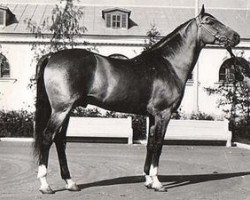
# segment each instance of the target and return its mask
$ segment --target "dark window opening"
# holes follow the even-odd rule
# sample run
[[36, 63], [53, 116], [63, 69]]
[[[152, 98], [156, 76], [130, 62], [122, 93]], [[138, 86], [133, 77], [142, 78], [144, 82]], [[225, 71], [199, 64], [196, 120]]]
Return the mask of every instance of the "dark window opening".
[[0, 54], [0, 78], [6, 78], [10, 77], [10, 68], [9, 63], [7, 59], [4, 55]]

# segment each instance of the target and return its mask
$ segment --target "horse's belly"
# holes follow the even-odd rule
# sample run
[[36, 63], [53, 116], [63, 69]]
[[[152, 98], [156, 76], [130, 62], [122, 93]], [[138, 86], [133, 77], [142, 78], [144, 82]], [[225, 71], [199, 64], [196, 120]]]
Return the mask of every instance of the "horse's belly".
[[97, 106], [111, 111], [127, 113], [136, 114], [141, 114], [143, 115], [147, 113], [147, 105], [146, 101], [143, 101], [136, 98], [130, 99], [132, 98], [116, 98], [118, 97], [106, 98], [108, 99], [93, 96], [89, 96], [87, 102], [89, 104]]

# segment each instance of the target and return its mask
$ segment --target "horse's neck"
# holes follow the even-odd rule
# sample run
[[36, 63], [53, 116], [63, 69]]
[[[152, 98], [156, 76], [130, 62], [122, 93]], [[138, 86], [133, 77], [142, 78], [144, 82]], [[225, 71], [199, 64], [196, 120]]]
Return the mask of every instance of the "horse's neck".
[[[198, 42], [197, 38], [198, 34], [198, 28], [195, 22], [191, 21], [187, 26], [182, 29], [179, 33], [183, 37], [173, 38], [173, 43], [178, 43], [179, 47], [173, 51], [175, 51], [175, 52], [169, 54], [169, 49], [172, 46], [166, 45], [166, 51], [164, 52], [168, 52], [164, 55], [163, 53], [164, 58], [168, 60], [171, 64], [176, 73], [179, 78], [183, 83], [184, 85], [186, 81], [187, 81], [189, 73], [192, 71], [196, 63], [202, 48], [197, 42]], [[181, 41], [177, 40], [181, 39]]]

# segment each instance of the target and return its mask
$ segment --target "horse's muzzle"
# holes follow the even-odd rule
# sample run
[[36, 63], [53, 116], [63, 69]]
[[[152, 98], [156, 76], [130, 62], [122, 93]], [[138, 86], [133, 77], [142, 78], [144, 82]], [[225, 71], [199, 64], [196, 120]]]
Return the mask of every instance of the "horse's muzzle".
[[231, 40], [230, 39], [230, 44], [228, 44], [232, 47], [233, 47], [239, 44], [240, 42], [240, 35], [238, 33], [234, 33]]

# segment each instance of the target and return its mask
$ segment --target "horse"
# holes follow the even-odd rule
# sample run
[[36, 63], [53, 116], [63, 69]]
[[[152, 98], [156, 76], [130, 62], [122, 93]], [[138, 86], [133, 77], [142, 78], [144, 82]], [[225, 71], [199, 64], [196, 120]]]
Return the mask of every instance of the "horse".
[[66, 132], [69, 120], [70, 111], [77, 106], [81, 106], [85, 107], [89, 104], [113, 111], [149, 116], [149, 132], [146, 157], [144, 166], [145, 186], [156, 191], [167, 191], [158, 178], [159, 159], [161, 154], [164, 138], [171, 115], [179, 106], [183, 97], [186, 83], [189, 75], [193, 69], [196, 63], [202, 48], [209, 44], [219, 45], [227, 47], [234, 47], [240, 42], [240, 38], [239, 34], [223, 24], [210, 14], [205, 12], [204, 5], [198, 16], [187, 21], [179, 26], [172, 32], [168, 35], [164, 37], [150, 49], [133, 58], [127, 60], [107, 57], [82, 49], [70, 49], [62, 50], [45, 56], [37, 63], [37, 89], [35, 123], [35, 134], [34, 151], [38, 159], [38, 172], [37, 177], [40, 181], [41, 186], [39, 190], [43, 193], [50, 194], [54, 193], [47, 181], [47, 172], [49, 151], [52, 144], [55, 143], [58, 155], [62, 179], [66, 181], [66, 189], [70, 191], [80, 191], [79, 187], [72, 179], [69, 171], [65, 152], [66, 146]]

